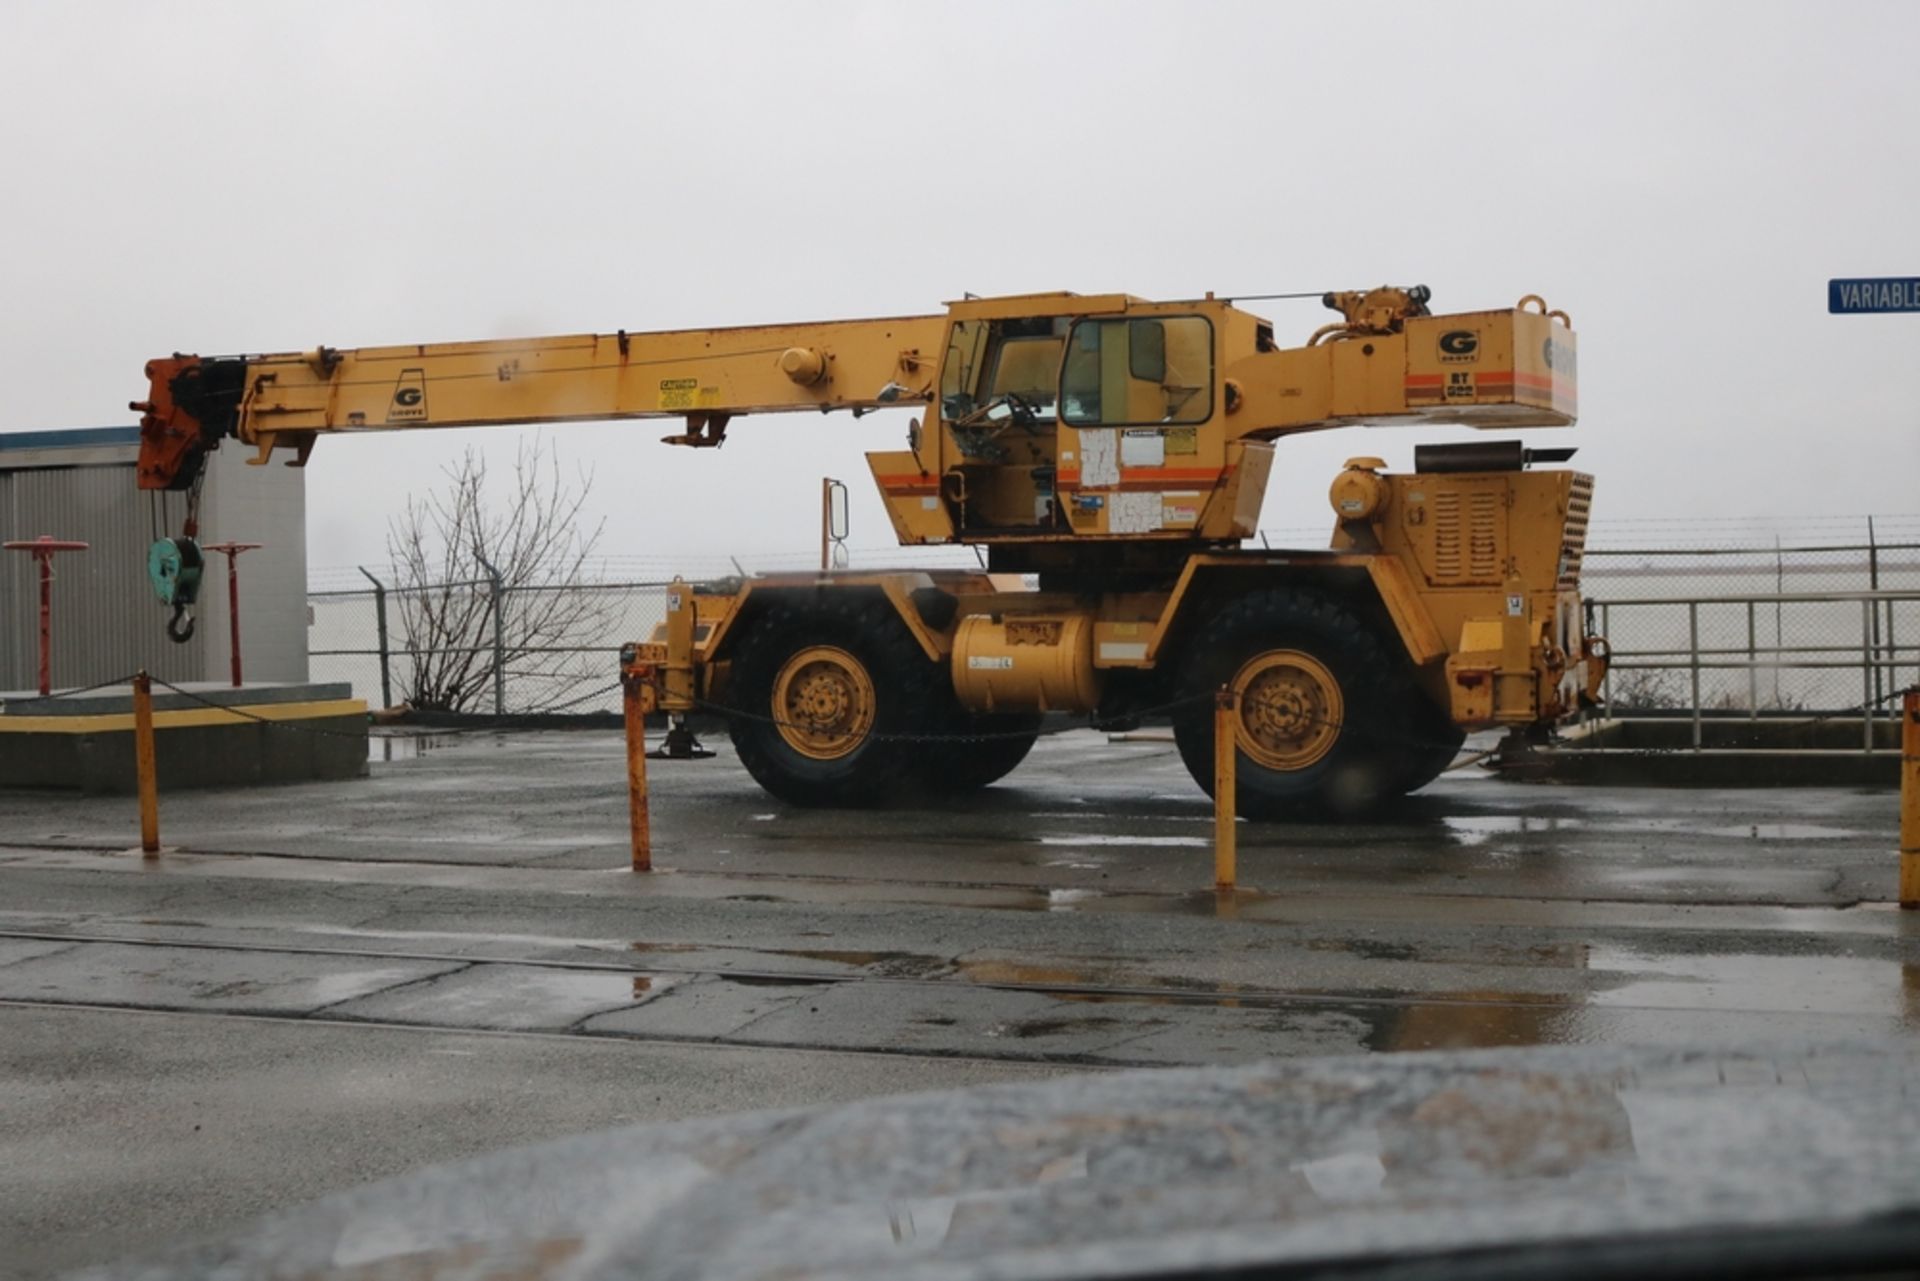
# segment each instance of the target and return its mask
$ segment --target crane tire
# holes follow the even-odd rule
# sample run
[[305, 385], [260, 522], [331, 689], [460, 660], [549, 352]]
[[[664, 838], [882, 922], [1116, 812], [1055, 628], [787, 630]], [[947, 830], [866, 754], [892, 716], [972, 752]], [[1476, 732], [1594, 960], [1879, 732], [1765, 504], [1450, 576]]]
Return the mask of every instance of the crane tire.
[[1404, 769], [1400, 782], [1401, 790], [1408, 793], [1417, 791], [1444, 773], [1458, 757], [1467, 735], [1444, 713], [1422, 699], [1410, 720], [1410, 739], [1403, 757]]
[[920, 733], [949, 719], [952, 693], [945, 666], [931, 662], [889, 604], [843, 591], [826, 593], [807, 601], [776, 603], [749, 625], [733, 657], [730, 685], [730, 737], [739, 759], [760, 786], [780, 800], [799, 806], [861, 808], [884, 806], [917, 796], [923, 789], [929, 745], [888, 739], [887, 735]]
[[981, 789], [998, 781], [1014, 770], [1027, 756], [1039, 737], [1040, 715], [1007, 713], [970, 716], [961, 715], [954, 724], [955, 734], [984, 734], [997, 736], [977, 741], [961, 741], [948, 745], [938, 745], [930, 757], [926, 783], [929, 791], [952, 794]]
[[1241, 745], [1236, 764], [1236, 813], [1255, 820], [1357, 813], [1406, 790], [1408, 733], [1419, 694], [1404, 656], [1389, 646], [1375, 628], [1339, 602], [1311, 589], [1269, 588], [1246, 593], [1223, 606], [1196, 634], [1176, 686], [1182, 704], [1173, 715], [1176, 744], [1191, 775], [1210, 796], [1214, 786], [1214, 692], [1224, 685], [1236, 689]]

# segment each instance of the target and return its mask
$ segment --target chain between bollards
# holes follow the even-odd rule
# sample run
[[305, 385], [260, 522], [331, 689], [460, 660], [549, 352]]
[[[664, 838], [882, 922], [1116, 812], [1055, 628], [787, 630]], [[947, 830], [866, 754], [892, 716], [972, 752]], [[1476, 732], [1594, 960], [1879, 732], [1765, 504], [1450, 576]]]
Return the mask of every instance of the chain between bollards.
[[1901, 909], [1920, 910], [1920, 687], [1911, 687], [1904, 691], [1902, 699], [1902, 733], [1900, 854], [1898, 882], [1898, 899]]
[[1236, 783], [1237, 737], [1235, 723], [1237, 714], [1235, 692], [1224, 684], [1215, 695], [1214, 740], [1214, 841], [1216, 890], [1233, 890], [1237, 883]]
[[150, 859], [158, 857], [159, 839], [157, 791], [157, 767], [154, 732], [151, 678], [143, 668], [132, 678], [135, 758], [141, 829], [141, 847], [145, 857]]

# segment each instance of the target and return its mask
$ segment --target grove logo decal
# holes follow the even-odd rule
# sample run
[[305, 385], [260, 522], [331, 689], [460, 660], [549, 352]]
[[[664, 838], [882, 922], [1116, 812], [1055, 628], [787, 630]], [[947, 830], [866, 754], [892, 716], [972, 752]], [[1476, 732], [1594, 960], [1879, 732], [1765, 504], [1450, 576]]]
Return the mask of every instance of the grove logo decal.
[[1542, 360], [1555, 375], [1573, 379], [1577, 374], [1577, 365], [1575, 349], [1572, 344], [1549, 337], [1542, 343]]
[[1437, 340], [1439, 360], [1444, 363], [1462, 363], [1472, 361], [1476, 356], [1479, 340], [1476, 331], [1461, 329], [1444, 331]]
[[419, 367], [402, 370], [398, 378], [392, 396], [386, 421], [392, 423], [427, 421], [428, 415], [424, 370]]

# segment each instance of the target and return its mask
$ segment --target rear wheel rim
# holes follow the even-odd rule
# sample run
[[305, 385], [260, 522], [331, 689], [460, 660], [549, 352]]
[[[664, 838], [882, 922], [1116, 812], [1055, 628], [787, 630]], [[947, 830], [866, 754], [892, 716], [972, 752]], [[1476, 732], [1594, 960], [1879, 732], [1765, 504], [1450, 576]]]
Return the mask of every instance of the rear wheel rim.
[[1345, 711], [1339, 683], [1323, 662], [1300, 650], [1273, 650], [1253, 657], [1237, 671], [1231, 687], [1237, 699], [1236, 738], [1240, 748], [1253, 762], [1274, 771], [1296, 771], [1309, 767], [1325, 757], [1339, 739]]
[[771, 702], [777, 728], [784, 742], [798, 753], [815, 760], [835, 760], [849, 755], [865, 742], [873, 726], [876, 702], [873, 683], [863, 664], [849, 652], [833, 646], [811, 646], [796, 653], [784, 663], [775, 678]]

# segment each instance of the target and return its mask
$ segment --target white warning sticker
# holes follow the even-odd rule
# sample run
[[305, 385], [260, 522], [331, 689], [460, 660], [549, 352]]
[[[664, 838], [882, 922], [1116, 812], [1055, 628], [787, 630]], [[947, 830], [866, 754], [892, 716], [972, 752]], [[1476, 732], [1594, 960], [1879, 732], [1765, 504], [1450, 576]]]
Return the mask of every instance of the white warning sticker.
[[970, 655], [968, 659], [968, 668], [974, 670], [1010, 670], [1013, 666], [1013, 658], [1006, 656], [994, 656]]
[[1112, 494], [1109, 505], [1108, 533], [1133, 533], [1157, 531], [1163, 527], [1163, 495], [1156, 491], [1144, 492], [1121, 492]]
[[1081, 486], [1086, 487], [1105, 487], [1119, 484], [1120, 475], [1116, 429], [1089, 429], [1080, 431], [1081, 473]]
[[1158, 428], [1150, 429], [1130, 429], [1122, 433], [1120, 444], [1120, 460], [1123, 467], [1163, 467], [1165, 462], [1165, 439]]

